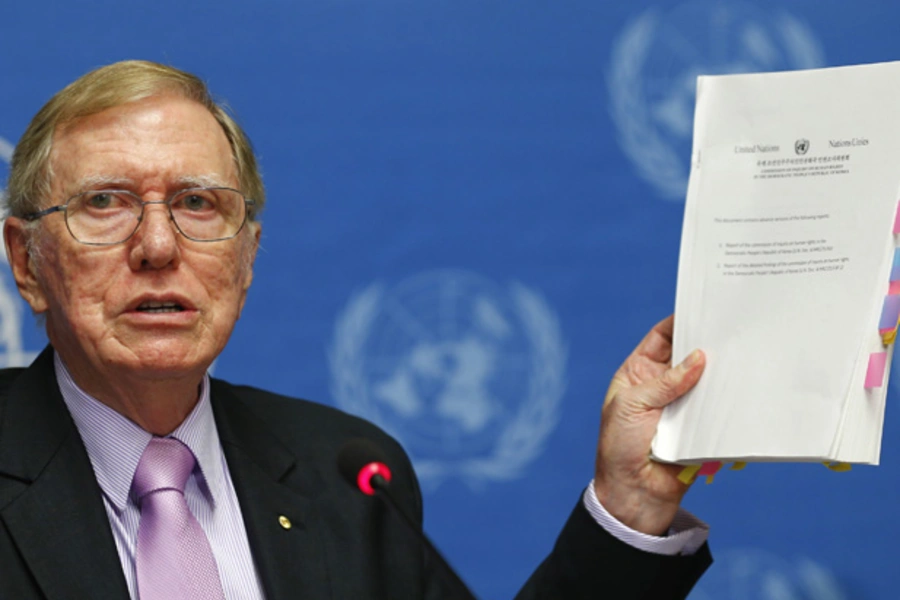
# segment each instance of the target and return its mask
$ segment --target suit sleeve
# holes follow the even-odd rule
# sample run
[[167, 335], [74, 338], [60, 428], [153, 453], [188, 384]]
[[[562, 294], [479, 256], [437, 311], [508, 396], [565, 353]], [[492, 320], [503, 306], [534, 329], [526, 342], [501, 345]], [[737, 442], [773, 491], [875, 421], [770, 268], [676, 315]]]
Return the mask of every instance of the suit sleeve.
[[704, 544], [695, 554], [688, 556], [667, 556], [648, 553], [634, 548], [615, 538], [598, 525], [579, 501], [561, 532], [551, 553], [539, 566], [516, 597], [517, 600], [547, 599], [552, 598], [607, 600], [678, 600], [686, 598], [691, 589], [712, 561], [708, 546]]

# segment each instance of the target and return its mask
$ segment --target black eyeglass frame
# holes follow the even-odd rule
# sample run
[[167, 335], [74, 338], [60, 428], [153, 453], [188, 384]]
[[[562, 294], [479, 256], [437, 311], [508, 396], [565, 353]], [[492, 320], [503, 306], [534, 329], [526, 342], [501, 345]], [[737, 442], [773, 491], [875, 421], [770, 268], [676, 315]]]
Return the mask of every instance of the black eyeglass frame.
[[[127, 242], [137, 231], [145, 214], [144, 210], [147, 205], [163, 204], [167, 206], [169, 217], [178, 232], [187, 239], [197, 242], [213, 242], [224, 241], [235, 238], [243, 229], [250, 216], [250, 207], [254, 206], [256, 201], [244, 195], [241, 191], [231, 188], [218, 186], [220, 187], [194, 187], [179, 190], [164, 200], [150, 201], [145, 201], [139, 196], [131, 191], [118, 189], [104, 190], [90, 190], [81, 192], [70, 197], [65, 203], [23, 215], [22, 218], [27, 221], [33, 222], [56, 212], [64, 212], [64, 219], [66, 227], [73, 239], [82, 244], [92, 246], [112, 246]], [[81, 240], [72, 232], [68, 219], [67, 207], [70, 202], [89, 193], [98, 193], [121, 194], [134, 198], [140, 203], [141, 209], [132, 232], [124, 240], [113, 242], [89, 242]], [[195, 191], [234, 191], [244, 199], [244, 216], [239, 227], [234, 234], [223, 238], [205, 239], [196, 238], [188, 235], [182, 230], [173, 214], [171, 204], [176, 197]]]

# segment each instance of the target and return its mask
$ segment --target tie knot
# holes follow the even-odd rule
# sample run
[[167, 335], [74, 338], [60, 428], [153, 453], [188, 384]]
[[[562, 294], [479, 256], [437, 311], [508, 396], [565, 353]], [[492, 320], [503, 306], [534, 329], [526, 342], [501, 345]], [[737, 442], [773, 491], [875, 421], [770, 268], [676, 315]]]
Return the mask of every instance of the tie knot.
[[195, 458], [191, 450], [177, 439], [154, 437], [143, 453], [136, 469], [132, 489], [139, 499], [150, 493], [164, 489], [173, 489], [183, 493], [185, 484], [195, 464]]

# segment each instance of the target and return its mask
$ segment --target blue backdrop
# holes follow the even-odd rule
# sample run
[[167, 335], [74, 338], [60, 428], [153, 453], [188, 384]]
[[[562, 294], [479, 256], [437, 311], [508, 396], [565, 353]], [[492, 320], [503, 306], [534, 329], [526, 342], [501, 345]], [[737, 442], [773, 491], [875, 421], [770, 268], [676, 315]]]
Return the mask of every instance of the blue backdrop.
[[[35, 111], [60, 87], [93, 67], [129, 57], [163, 61], [200, 74], [233, 108], [255, 142], [270, 196], [254, 284], [242, 321], [214, 369], [219, 376], [342, 407], [371, 417], [399, 436], [415, 459], [425, 487], [427, 529], [482, 598], [509, 598], [541, 558], [590, 477], [602, 395], [613, 371], [649, 327], [672, 310], [696, 75], [851, 64], [896, 59], [899, 6], [886, 0], [811, 0], [742, 2], [418, 0], [179, 1], [74, 3], [6, 0], [0, 19], [0, 168], [5, 179], [9, 152]], [[685, 505], [710, 523], [717, 561], [692, 597], [696, 600], [893, 600], [900, 588], [900, 571], [893, 563], [900, 527], [900, 427], [891, 390], [881, 467], [836, 474], [814, 465], [754, 465], [693, 488]], [[2, 363], [24, 362], [45, 343], [1, 268]]]

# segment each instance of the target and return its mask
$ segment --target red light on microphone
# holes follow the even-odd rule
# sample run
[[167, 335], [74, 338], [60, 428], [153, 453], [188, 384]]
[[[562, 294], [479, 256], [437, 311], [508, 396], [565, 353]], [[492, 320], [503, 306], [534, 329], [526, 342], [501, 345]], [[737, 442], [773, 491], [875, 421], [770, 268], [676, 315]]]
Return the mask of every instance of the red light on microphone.
[[357, 478], [357, 484], [360, 490], [369, 495], [374, 495], [376, 492], [376, 488], [372, 486], [372, 481], [374, 477], [379, 476], [388, 484], [391, 480], [391, 472], [386, 464], [378, 462], [371, 462], [363, 467], [359, 472]]

